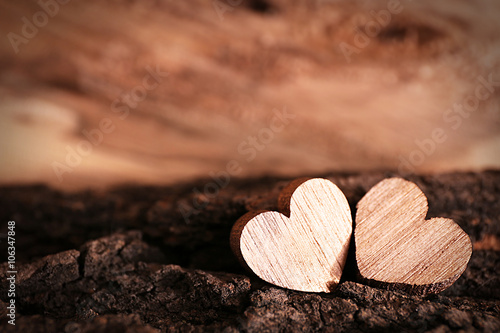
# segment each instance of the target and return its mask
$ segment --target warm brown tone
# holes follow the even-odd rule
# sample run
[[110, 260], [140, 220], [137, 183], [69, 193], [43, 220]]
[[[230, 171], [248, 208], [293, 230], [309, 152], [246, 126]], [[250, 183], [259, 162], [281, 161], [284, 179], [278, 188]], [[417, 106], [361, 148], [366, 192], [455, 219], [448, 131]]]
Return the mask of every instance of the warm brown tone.
[[248, 266], [255, 274], [264, 280], [278, 286], [300, 291], [319, 292], [330, 292], [336, 287], [340, 280], [347, 256], [352, 230], [352, 218], [348, 202], [341, 190], [328, 179], [311, 179], [292, 182], [280, 195], [280, 212], [273, 211], [249, 213], [238, 220], [231, 233], [231, 242], [233, 250]]
[[465, 270], [472, 252], [472, 245], [468, 235], [451, 219], [439, 218], [425, 219], [428, 209], [427, 199], [422, 191], [414, 183], [398, 178], [384, 179], [372, 188], [358, 203], [355, 224], [355, 248], [357, 265], [362, 278], [379, 286], [383, 285], [392, 289], [402, 289], [411, 293], [437, 293], [450, 286]]
[[[480, 88], [479, 76], [499, 82], [500, 1], [401, 1], [402, 13], [391, 15], [390, 22], [348, 61], [340, 49], [341, 42], [354, 46], [358, 31], [365, 31], [367, 22], [374, 20], [370, 12], [387, 10], [389, 1], [290, 1], [284, 0], [244, 1], [219, 17], [211, 1], [121, 0], [70, 1], [26, 44], [21, 44], [17, 55], [6, 37], [7, 32], [21, 33], [23, 16], [30, 20], [41, 8], [36, 0], [26, 1], [0, 0], [0, 121], [0, 183], [43, 182], [65, 188], [100, 187], [125, 181], [158, 185], [190, 180], [223, 170], [231, 159], [240, 160], [242, 168], [239, 177], [274, 175], [293, 177], [339, 170], [348, 172], [390, 169], [437, 171], [500, 166], [499, 142], [500, 86], [470, 113], [449, 112], [454, 103], [462, 104]], [[66, 164], [67, 148], [76, 149], [80, 142], [87, 139], [84, 132], [98, 129], [103, 118], [112, 119], [114, 127], [81, 163], [58, 179], [51, 166], [54, 161]], [[284, 108], [297, 117], [289, 120], [267, 145], [258, 139], [259, 150], [252, 148], [248, 136], [259, 137], [260, 131], [270, 126], [275, 112]], [[170, 73], [139, 102], [122, 101], [135, 89], [140, 89], [150, 69]], [[418, 165], [401, 164], [400, 157], [409, 160], [411, 153]], [[439, 128], [445, 132], [433, 137], [433, 131]], [[438, 140], [433, 147], [429, 140]], [[425, 147], [424, 153], [416, 141]]]

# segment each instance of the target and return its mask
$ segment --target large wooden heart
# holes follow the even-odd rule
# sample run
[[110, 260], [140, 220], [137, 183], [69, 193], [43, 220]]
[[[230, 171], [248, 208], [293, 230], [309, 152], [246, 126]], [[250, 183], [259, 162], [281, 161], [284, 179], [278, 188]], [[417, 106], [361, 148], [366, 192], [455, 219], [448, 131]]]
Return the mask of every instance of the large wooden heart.
[[236, 255], [260, 278], [275, 285], [294, 290], [312, 292], [329, 292], [335, 288], [340, 280], [347, 256], [352, 229], [352, 219], [349, 205], [342, 191], [333, 183], [325, 179], [296, 180], [282, 191], [279, 200], [279, 212], [271, 211], [250, 212], [239, 219], [234, 226], [231, 235], [231, 246]]
[[390, 178], [382, 181], [373, 187], [358, 203], [355, 224], [355, 248], [358, 270], [363, 281], [369, 284], [394, 290], [404, 290], [410, 293], [424, 295], [430, 293], [436, 293], [450, 286], [465, 270], [472, 252], [471, 242], [467, 234], [451, 219], [439, 218], [425, 219], [428, 209], [427, 199], [424, 194], [414, 183], [398, 178]]

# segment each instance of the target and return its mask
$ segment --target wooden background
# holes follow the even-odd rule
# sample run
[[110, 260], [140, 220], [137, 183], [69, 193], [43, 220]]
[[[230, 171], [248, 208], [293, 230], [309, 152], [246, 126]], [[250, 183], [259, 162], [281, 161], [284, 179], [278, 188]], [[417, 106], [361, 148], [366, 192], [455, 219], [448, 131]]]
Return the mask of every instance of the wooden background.
[[[35, 1], [2, 1], [0, 5], [0, 145], [1, 156], [0, 179], [1, 184], [44, 182], [63, 189], [95, 188], [124, 182], [144, 184], [167, 184], [210, 177], [210, 173], [224, 171], [229, 160], [237, 160], [241, 168], [240, 177], [264, 175], [288, 176], [337, 171], [396, 170], [401, 167], [401, 157], [409, 159], [419, 148], [414, 140], [428, 140], [436, 128], [441, 128], [447, 139], [415, 167], [415, 172], [425, 172], [495, 168], [500, 167], [499, 88], [454, 129], [443, 118], [448, 109], [475, 92], [479, 76], [500, 81], [499, 64], [500, 3], [496, 1], [401, 1], [402, 12], [391, 16], [390, 21], [347, 61], [340, 47], [341, 43], [353, 44], [358, 35], [374, 17], [370, 11], [388, 10], [388, 1], [245, 1], [233, 7], [221, 0], [217, 11], [212, 1], [72, 1], [60, 5], [35, 34], [14, 48], [8, 37], [10, 32], [21, 36], [25, 18], [30, 22], [43, 8]], [[275, 134], [253, 155], [239, 152], [240, 145], [250, 145], [249, 136], [258, 136], [270, 124], [275, 110], [285, 109], [296, 117], [280, 132]], [[96, 129], [104, 118], [110, 118], [114, 127], [91, 152], [69, 167], [66, 161], [68, 149], [76, 149], [85, 137], [82, 132]], [[150, 67], [169, 74], [122, 118], [113, 106], [124, 105], [121, 98], [143, 84]], [[63, 173], [61, 182], [54, 171], [54, 162], [66, 165], [72, 171]]]

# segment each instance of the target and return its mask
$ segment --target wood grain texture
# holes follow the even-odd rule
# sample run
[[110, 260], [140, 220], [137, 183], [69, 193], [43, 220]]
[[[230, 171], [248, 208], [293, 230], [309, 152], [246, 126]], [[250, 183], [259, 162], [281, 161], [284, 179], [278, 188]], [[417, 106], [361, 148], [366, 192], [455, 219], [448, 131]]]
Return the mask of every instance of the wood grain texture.
[[401, 289], [414, 294], [437, 293], [450, 286], [465, 270], [472, 253], [472, 245], [468, 235], [451, 219], [439, 218], [425, 219], [429, 207], [424, 193], [413, 183], [399, 178], [390, 178], [379, 182], [358, 202], [355, 225], [356, 260], [361, 279], [369, 284], [395, 290]]
[[231, 245], [235, 253], [257, 276], [270, 283], [289, 289], [310, 292], [330, 292], [338, 285], [347, 257], [352, 230], [352, 220], [349, 205], [345, 196], [337, 186], [328, 180], [316, 178], [307, 180], [302, 179], [293, 182], [282, 191], [279, 200], [279, 212], [273, 211], [250, 212], [239, 219], [234, 226], [231, 235]]
[[[448, 113], [455, 103], [462, 104], [476, 91], [479, 75], [486, 79], [493, 72], [495, 82], [500, 81], [500, 1], [485, 1], [484, 5], [463, 1], [400, 1], [405, 10], [396, 16], [364, 47], [347, 59], [339, 47], [345, 43], [354, 47], [359, 34], [374, 17], [369, 13], [387, 9], [388, 0], [289, 1], [267, 0], [273, 10], [267, 13], [256, 11], [245, 1], [228, 9], [221, 19], [214, 8], [213, 1], [169, 1], [147, 0], [68, 1], [39, 33], [15, 53], [6, 35], [10, 32], [22, 35], [23, 17], [30, 19], [42, 9], [37, 0], [25, 1], [0, 0], [0, 29], [4, 34], [0, 41], [0, 184], [43, 183], [66, 189], [98, 188], [125, 183], [161, 185], [192, 181], [225, 170], [230, 160], [241, 162], [241, 177], [322, 175], [331, 172], [367, 172], [373, 170], [397, 170], [415, 173], [500, 167], [500, 90], [498, 86], [487, 100], [481, 101], [474, 112]], [[52, 167], [53, 161], [66, 164], [67, 148], [76, 149], [87, 133], [98, 128], [103, 118], [110, 118], [115, 126], [79, 165], [59, 178]], [[170, 73], [140, 101], [123, 100], [135, 89], [140, 89], [151, 68]], [[260, 130], [270, 127], [274, 111], [284, 109], [296, 116], [267, 144], [266, 136], [259, 138]], [[424, 152], [414, 141], [429, 142], [436, 128], [443, 128], [447, 139], [437, 144], [431, 155]], [[409, 157], [419, 151], [426, 154], [425, 162], [413, 164]], [[255, 148], [249, 137], [259, 137]]]
[[[483, 244], [479, 250], [475, 245], [487, 238], [500, 239], [499, 170], [479, 173], [460, 173], [412, 176], [430, 201], [429, 216], [451, 216], [470, 236], [475, 248], [466, 271], [452, 286], [436, 297], [409, 296], [352, 282], [346, 265], [341, 282], [333, 294], [312, 294], [272, 287], [244, 271], [229, 249], [229, 234], [235, 220], [250, 210], [278, 210], [277, 198], [283, 186], [283, 179], [266, 177], [232, 181], [215, 200], [210, 201], [200, 214], [193, 215], [189, 223], [185, 222], [175, 203], [197, 198], [190, 189], [205, 184], [199, 180], [173, 186], [134, 186], [118, 188], [105, 193], [84, 191], [70, 194], [41, 186], [0, 187], [0, 221], [16, 220], [16, 261], [20, 279], [15, 283], [19, 294], [16, 299], [17, 312], [16, 326], [9, 325], [6, 320], [0, 321], [0, 333], [76, 332], [122, 332], [126, 330], [137, 332], [259, 332], [457, 332], [500, 332], [500, 278], [499, 274], [500, 252]], [[388, 176], [385, 172], [355, 174], [322, 174], [340, 187], [350, 203], [355, 205], [372, 186]], [[9, 283], [2, 282], [0, 286], [0, 317], [6, 319]], [[0, 242], [0, 261], [7, 261], [7, 242]], [[0, 263], [0, 280], [5, 282], [7, 267]]]

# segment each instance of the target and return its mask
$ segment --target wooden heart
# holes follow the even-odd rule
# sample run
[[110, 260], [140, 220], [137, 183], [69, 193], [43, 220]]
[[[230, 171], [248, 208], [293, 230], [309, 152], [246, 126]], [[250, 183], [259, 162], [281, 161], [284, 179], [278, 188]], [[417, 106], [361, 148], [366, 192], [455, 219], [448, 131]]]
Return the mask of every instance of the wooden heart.
[[352, 219], [349, 204], [341, 190], [333, 183], [325, 179], [301, 179], [293, 182], [282, 191], [279, 200], [279, 212], [271, 211], [252, 212], [245, 215], [236, 222], [231, 233], [231, 247], [240, 260], [262, 279], [275, 285], [294, 290], [312, 292], [329, 292], [335, 288], [339, 282], [346, 261], [352, 229]]
[[428, 209], [428, 204], [425, 195], [414, 183], [398, 178], [384, 179], [373, 187], [358, 203], [355, 224], [355, 246], [356, 258], [359, 274], [365, 283], [394, 290], [403, 290], [410, 293], [422, 295], [439, 292], [452, 285], [464, 271], [472, 253], [472, 244], [467, 234], [451, 219], [439, 218], [425, 219]]

